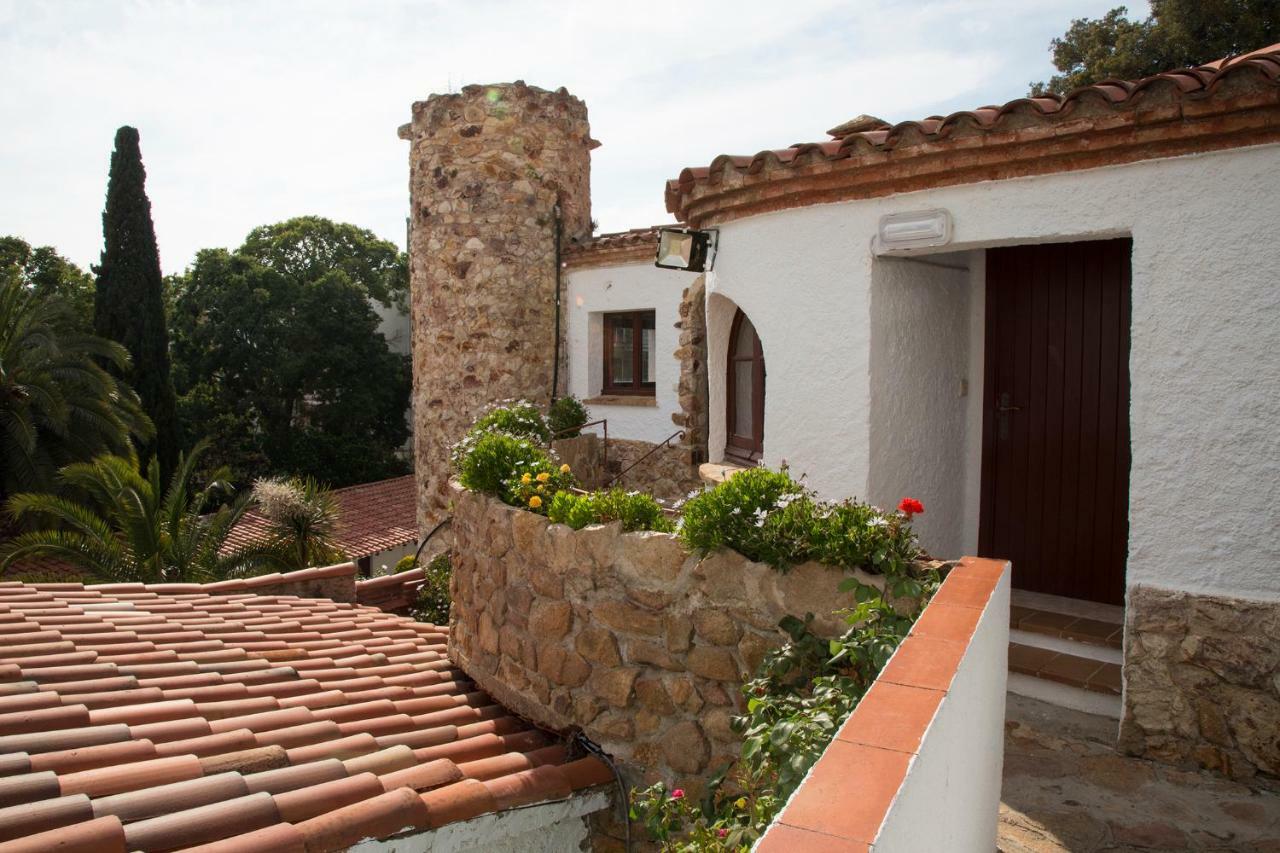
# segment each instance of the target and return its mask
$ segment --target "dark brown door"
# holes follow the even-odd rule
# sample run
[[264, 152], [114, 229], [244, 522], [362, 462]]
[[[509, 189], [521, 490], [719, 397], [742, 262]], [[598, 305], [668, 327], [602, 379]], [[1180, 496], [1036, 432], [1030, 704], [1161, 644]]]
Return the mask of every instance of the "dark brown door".
[[733, 319], [728, 352], [727, 399], [727, 439], [726, 454], [741, 461], [754, 463], [761, 458], [763, 446], [764, 397], [766, 373], [762, 345], [753, 324], [740, 309]]
[[1012, 560], [1014, 588], [1116, 604], [1123, 604], [1130, 455], [1129, 420], [1130, 239], [1001, 248], [987, 251], [984, 420], [980, 553]]

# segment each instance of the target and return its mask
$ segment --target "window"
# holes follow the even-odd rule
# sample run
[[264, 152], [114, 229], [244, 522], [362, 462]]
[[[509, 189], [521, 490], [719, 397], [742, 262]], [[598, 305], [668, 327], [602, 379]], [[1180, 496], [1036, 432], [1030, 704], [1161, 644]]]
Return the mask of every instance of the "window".
[[765, 391], [765, 365], [761, 342], [751, 321], [739, 309], [733, 321], [727, 356], [727, 409], [726, 418], [727, 432], [726, 455], [745, 462], [754, 463], [761, 458], [763, 446], [764, 397]]
[[604, 314], [604, 349], [603, 394], [655, 395], [654, 375], [656, 371], [655, 332], [655, 311], [638, 311]]

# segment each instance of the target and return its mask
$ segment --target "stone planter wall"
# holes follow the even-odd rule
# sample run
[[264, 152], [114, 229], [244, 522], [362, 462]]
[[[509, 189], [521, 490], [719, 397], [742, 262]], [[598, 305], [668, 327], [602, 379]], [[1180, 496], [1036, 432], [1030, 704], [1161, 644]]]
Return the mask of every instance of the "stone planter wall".
[[1193, 594], [1137, 585], [1129, 589], [1126, 616], [1124, 715], [1121, 724], [1120, 747], [1128, 752], [1176, 764], [1194, 764], [1243, 780], [1260, 773], [1280, 776], [1280, 603]]
[[450, 658], [499, 702], [540, 725], [560, 731], [581, 730], [615, 757], [636, 785], [660, 778], [696, 790], [699, 781], [737, 756], [738, 740], [729, 727], [731, 715], [740, 712], [740, 685], [756, 668], [766, 651], [784, 639], [776, 624], [786, 615], [822, 614], [818, 628], [833, 636], [844, 627], [830, 612], [853, 602], [851, 594], [837, 592], [845, 572], [816, 564], [801, 565], [785, 575], [726, 550], [701, 559], [687, 555], [675, 535], [648, 532], [623, 534], [617, 524], [574, 530], [453, 484], [455, 553]]

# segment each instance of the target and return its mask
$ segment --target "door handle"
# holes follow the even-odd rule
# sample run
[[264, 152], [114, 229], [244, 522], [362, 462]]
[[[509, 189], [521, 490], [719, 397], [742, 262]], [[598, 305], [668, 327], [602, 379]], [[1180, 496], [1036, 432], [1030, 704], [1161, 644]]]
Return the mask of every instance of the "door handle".
[[1021, 407], [1010, 405], [1010, 395], [1006, 392], [1002, 392], [999, 396], [999, 400], [995, 410], [1001, 413], [1020, 411]]

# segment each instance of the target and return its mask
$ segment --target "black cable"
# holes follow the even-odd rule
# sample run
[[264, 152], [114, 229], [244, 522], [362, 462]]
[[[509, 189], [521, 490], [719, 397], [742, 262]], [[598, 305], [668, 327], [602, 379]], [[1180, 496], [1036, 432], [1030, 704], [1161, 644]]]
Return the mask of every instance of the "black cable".
[[629, 797], [627, 787], [617, 766], [612, 760], [600, 747], [585, 736], [581, 731], [575, 735], [574, 742], [584, 750], [605, 762], [613, 772], [619, 790], [625, 838], [625, 853], [631, 853], [631, 839], [629, 809]]

